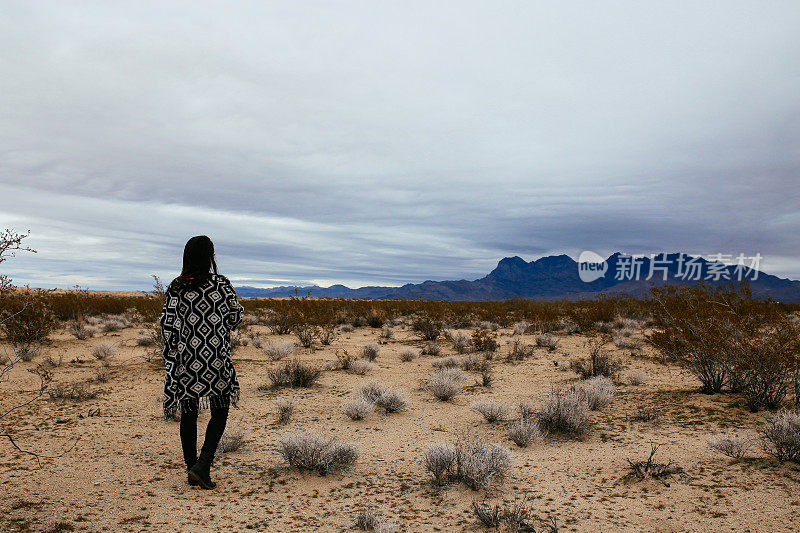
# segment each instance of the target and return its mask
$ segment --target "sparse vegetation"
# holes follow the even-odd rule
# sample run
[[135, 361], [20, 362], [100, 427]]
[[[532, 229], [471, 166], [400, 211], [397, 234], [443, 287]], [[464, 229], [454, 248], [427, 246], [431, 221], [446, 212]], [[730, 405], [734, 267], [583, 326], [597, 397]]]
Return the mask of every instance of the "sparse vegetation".
[[520, 447], [527, 447], [530, 443], [544, 439], [544, 435], [537, 421], [529, 419], [521, 418], [508, 425], [507, 433], [510, 440]]
[[307, 388], [313, 386], [322, 374], [322, 370], [314, 366], [303, 363], [298, 360], [294, 360], [282, 364], [277, 368], [268, 370], [267, 375], [273, 387], [300, 387]]
[[742, 459], [745, 455], [752, 445], [752, 440], [744, 438], [738, 435], [732, 435], [728, 436], [718, 436], [709, 440], [709, 447], [733, 459]]
[[454, 482], [460, 482], [474, 490], [484, 489], [501, 480], [507, 475], [511, 465], [512, 454], [509, 449], [497, 444], [488, 444], [474, 440], [466, 436], [460, 436], [454, 445], [442, 444], [436, 444], [429, 446], [425, 453], [424, 461], [425, 467], [434, 477], [438, 484]]
[[542, 429], [551, 434], [561, 434], [574, 437], [581, 437], [589, 429], [588, 405], [583, 395], [574, 390], [553, 390], [542, 407], [536, 411], [536, 416]]
[[298, 347], [293, 342], [270, 342], [264, 346], [264, 350], [268, 358], [274, 361], [280, 360], [293, 355]]
[[557, 349], [559, 342], [559, 338], [554, 335], [548, 333], [544, 333], [536, 336], [536, 346], [546, 348], [550, 351], [554, 351]]
[[274, 403], [276, 410], [276, 420], [278, 424], [283, 425], [289, 423], [294, 412], [295, 406], [295, 402], [293, 398], [286, 399], [276, 399]]
[[479, 413], [480, 413], [487, 422], [493, 423], [507, 419], [510, 411], [508, 405], [489, 398], [486, 398], [472, 403], [469, 408]]
[[352, 466], [359, 457], [358, 448], [352, 443], [339, 443], [315, 433], [285, 433], [279, 437], [279, 451], [288, 464], [299, 471], [313, 471], [324, 476], [331, 472], [346, 469]]
[[778, 413], [767, 417], [766, 423], [762, 431], [764, 441], [763, 446], [765, 453], [774, 457], [780, 461], [787, 461], [800, 462], [800, 411], [794, 410], [783, 410]]
[[435, 397], [442, 401], [447, 401], [451, 399], [461, 391], [464, 378], [463, 372], [458, 369], [448, 368], [444, 368], [434, 372], [429, 377], [424, 388]]

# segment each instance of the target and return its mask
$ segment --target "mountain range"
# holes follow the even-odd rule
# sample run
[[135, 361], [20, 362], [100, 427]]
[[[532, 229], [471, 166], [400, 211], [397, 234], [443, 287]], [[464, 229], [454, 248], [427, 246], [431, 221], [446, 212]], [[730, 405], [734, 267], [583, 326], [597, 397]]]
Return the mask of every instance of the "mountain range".
[[[488, 275], [475, 280], [431, 281], [394, 287], [368, 286], [354, 289], [339, 284], [328, 287], [313, 286], [284, 286], [271, 288], [235, 287], [239, 296], [272, 297], [286, 297], [291, 295], [336, 298], [479, 301], [519, 298], [549, 300], [566, 299], [570, 300], [589, 299], [601, 294], [645, 295], [654, 284], [675, 284], [704, 279], [713, 284], [729, 279], [747, 278], [754, 294], [786, 302], [800, 302], [800, 281], [782, 278], [752, 269], [739, 267], [677, 253], [660, 254], [654, 258], [643, 257], [632, 260], [631, 256], [617, 252], [605, 259], [605, 271], [592, 281], [584, 282], [579, 274], [579, 263], [567, 255], [548, 256], [528, 262], [517, 256], [503, 258]], [[638, 265], [638, 275], [634, 275], [633, 265]], [[689, 272], [688, 280], [681, 276]]]

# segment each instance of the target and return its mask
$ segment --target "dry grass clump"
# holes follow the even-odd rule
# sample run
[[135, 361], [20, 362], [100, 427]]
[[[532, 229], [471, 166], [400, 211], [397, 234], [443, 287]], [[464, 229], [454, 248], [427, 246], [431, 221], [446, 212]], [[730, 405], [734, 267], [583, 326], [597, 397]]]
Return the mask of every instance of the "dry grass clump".
[[461, 366], [464, 370], [469, 371], [482, 372], [489, 369], [489, 362], [485, 356], [478, 353], [466, 355], [461, 358]]
[[301, 471], [314, 471], [323, 476], [333, 471], [346, 469], [353, 465], [359, 456], [358, 448], [353, 443], [338, 443], [319, 434], [313, 433], [290, 433], [285, 433], [279, 437], [279, 451], [284, 458], [291, 467]]
[[305, 388], [310, 387], [316, 383], [322, 373], [321, 369], [314, 366], [302, 363], [298, 360], [284, 363], [277, 368], [268, 370], [267, 373], [273, 387], [301, 387]]
[[362, 359], [366, 359], [368, 361], [374, 361], [378, 357], [380, 350], [380, 346], [375, 343], [370, 343], [361, 347], [361, 355]]
[[295, 403], [293, 398], [288, 398], [286, 399], [276, 399], [274, 403], [276, 410], [276, 420], [278, 424], [283, 425], [289, 423], [294, 412]]
[[151, 335], [144, 332], [140, 332], [140, 335], [137, 336], [135, 340], [137, 346], [151, 347], [156, 345], [156, 339]]
[[434, 341], [439, 337], [442, 331], [443, 327], [442, 321], [427, 315], [418, 316], [413, 322], [412, 328], [423, 340]]
[[481, 524], [488, 528], [497, 530], [503, 525], [507, 531], [516, 532], [527, 532], [558, 533], [558, 523], [555, 517], [544, 519], [532, 516], [526, 504], [527, 496], [520, 501], [516, 501], [512, 504], [502, 503], [489, 504], [485, 501], [481, 502], [473, 501], [472, 507], [475, 515]]
[[533, 442], [543, 440], [544, 434], [541, 429], [538, 422], [535, 420], [520, 418], [509, 425], [507, 429], [507, 434], [510, 440], [520, 447], [525, 447]]
[[462, 365], [462, 358], [457, 356], [449, 356], [447, 357], [439, 358], [431, 360], [431, 365], [438, 369], [447, 368], [460, 368]]
[[591, 357], [587, 360], [573, 360], [570, 365], [572, 369], [580, 375], [582, 379], [586, 379], [597, 376], [605, 376], [611, 378], [615, 376], [621, 367], [620, 363], [614, 359], [604, 348], [604, 341], [600, 339], [593, 339], [587, 343]]
[[629, 336], [624, 336], [619, 334], [613, 336], [612, 341], [617, 348], [623, 349], [636, 350], [642, 346], [643, 342], [641, 339], [636, 338]]
[[531, 323], [526, 321], [518, 321], [520, 322], [515, 322], [512, 326], [513, 331], [513, 335], [521, 335], [529, 333], [531, 331], [532, 327]]
[[92, 326], [88, 326], [84, 321], [77, 319], [69, 322], [67, 329], [77, 340], [85, 340], [94, 336], [100, 329]]
[[422, 349], [421, 352], [422, 355], [429, 355], [438, 356], [441, 350], [440, 345], [436, 342], [432, 341], [425, 344]]
[[99, 393], [97, 390], [89, 388], [88, 384], [84, 382], [74, 382], [72, 383], [61, 383], [49, 386], [47, 392], [51, 399], [58, 400], [84, 401], [96, 398]]
[[596, 376], [578, 384], [573, 389], [584, 398], [590, 410], [597, 410], [601, 409], [610, 403], [615, 393], [615, 388], [613, 383], [609, 378], [602, 376]]
[[512, 344], [512, 348], [507, 358], [510, 361], [521, 361], [533, 356], [534, 354], [534, 347], [531, 345], [525, 344], [519, 339], [515, 339]]
[[362, 399], [376, 407], [383, 409], [385, 414], [402, 411], [406, 408], [408, 400], [403, 392], [397, 389], [382, 384], [375, 381], [369, 381], [360, 384], [353, 394], [353, 398], [345, 405], [349, 406], [352, 401], [351, 410], [358, 413], [367, 409], [354, 400]]
[[380, 338], [386, 340], [390, 340], [393, 336], [393, 331], [391, 327], [387, 324], [388, 325], [384, 325], [381, 331]]
[[629, 370], [625, 375], [628, 383], [635, 386], [641, 385], [649, 380], [649, 375], [645, 372], [641, 370]]
[[763, 446], [765, 453], [774, 457], [780, 461], [787, 461], [800, 462], [800, 410], [782, 410], [778, 413], [768, 417], [765, 426], [762, 430], [764, 441]]
[[117, 352], [117, 348], [113, 344], [106, 342], [101, 342], [94, 346], [92, 350], [92, 354], [98, 361], [105, 362], [109, 361], [115, 356]]
[[401, 362], [409, 362], [415, 359], [418, 355], [416, 351], [409, 349], [407, 349], [400, 352], [398, 356]]
[[537, 348], [538, 347], [546, 348], [550, 351], [554, 351], [558, 348], [559, 341], [558, 337], [555, 336], [548, 333], [543, 333], [545, 334], [537, 335], [535, 340]]
[[238, 450], [243, 446], [246, 435], [246, 431], [237, 425], [233, 425], [226, 428], [219, 442], [215, 455], [233, 452]]
[[371, 402], [364, 398], [359, 396], [348, 399], [342, 406], [342, 412], [352, 420], [362, 420], [368, 417], [375, 409], [375, 403]]
[[353, 374], [360, 375], [365, 375], [375, 369], [375, 365], [367, 360], [365, 359], [358, 359], [349, 363], [348, 371], [352, 372]]
[[452, 482], [460, 482], [474, 490], [484, 489], [501, 480], [507, 475], [511, 465], [512, 453], [508, 448], [497, 444], [488, 444], [472, 440], [463, 436], [458, 439], [454, 445], [444, 444], [435, 444], [428, 446], [424, 458], [425, 469], [432, 474], [439, 485]]
[[443, 368], [430, 374], [423, 388], [441, 401], [447, 401], [451, 399], [461, 391], [464, 378], [464, 373], [460, 369], [450, 368]]
[[462, 332], [450, 332], [448, 336], [452, 343], [454, 349], [457, 353], [462, 354], [466, 353], [470, 350], [471, 344], [470, 338]]
[[341, 327], [341, 331], [344, 333], [351, 333], [353, 332], [355, 328], [350, 324], [343, 324]]
[[729, 436], [718, 436], [709, 440], [709, 447], [733, 459], [742, 459], [745, 455], [752, 445], [752, 440], [734, 434]]
[[398, 531], [399, 529], [397, 525], [390, 522], [379, 514], [371, 510], [366, 509], [359, 512], [355, 521], [355, 527], [360, 530], [371, 531], [378, 533], [392, 533]]
[[264, 350], [268, 358], [273, 361], [280, 360], [294, 354], [297, 348], [296, 344], [292, 342], [273, 342], [266, 343]]
[[469, 408], [481, 414], [486, 421], [490, 423], [493, 423], [507, 419], [510, 410], [508, 405], [490, 398], [486, 398], [473, 402]]
[[590, 423], [588, 413], [589, 407], [583, 395], [574, 390], [553, 390], [541, 408], [535, 413], [542, 430], [551, 434], [561, 434], [573, 437], [580, 437], [588, 430]]
[[404, 393], [398, 389], [388, 388], [384, 393], [379, 396], [375, 402], [377, 407], [383, 409], [385, 413], [389, 413], [398, 412], [406, 409], [408, 401]]

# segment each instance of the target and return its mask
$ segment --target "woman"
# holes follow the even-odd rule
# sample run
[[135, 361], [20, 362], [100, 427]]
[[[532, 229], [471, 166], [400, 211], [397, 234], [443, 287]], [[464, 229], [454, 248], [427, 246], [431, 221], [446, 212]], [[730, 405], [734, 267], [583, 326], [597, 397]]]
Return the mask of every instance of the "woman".
[[[229, 405], [236, 407], [239, 397], [239, 386], [231, 358], [230, 333], [243, 319], [243, 310], [228, 279], [217, 272], [213, 242], [206, 236], [195, 236], [188, 240], [184, 250], [182, 273], [167, 287], [164, 306], [160, 321], [164, 338], [165, 381], [163, 405], [165, 417], [172, 420], [180, 412], [180, 437], [190, 485], [212, 490], [216, 485], [210, 478], [210, 467], [227, 422]], [[197, 454], [197, 418], [200, 407], [209, 407], [211, 416], [199, 458]]]

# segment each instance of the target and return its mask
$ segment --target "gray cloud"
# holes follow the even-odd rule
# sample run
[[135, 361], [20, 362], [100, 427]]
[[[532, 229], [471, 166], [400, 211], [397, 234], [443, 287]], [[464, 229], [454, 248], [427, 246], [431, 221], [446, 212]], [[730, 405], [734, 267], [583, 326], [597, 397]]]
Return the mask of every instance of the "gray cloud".
[[800, 10], [795, 2], [702, 4], [622, 2], [568, 7], [561, 2], [337, 3], [112, 3], [8, 2], [0, 6], [0, 95], [0, 225], [33, 231], [30, 241], [41, 253], [4, 263], [18, 282], [65, 286], [76, 282], [95, 288], [144, 288], [150, 273], [174, 276], [186, 237], [204, 232], [216, 240], [221, 266], [240, 283], [268, 285], [298, 282], [382, 284], [482, 276], [505, 254], [532, 258], [551, 253], [682, 250], [704, 253], [763, 253], [765, 270], [798, 279], [800, 171], [800, 74]]

